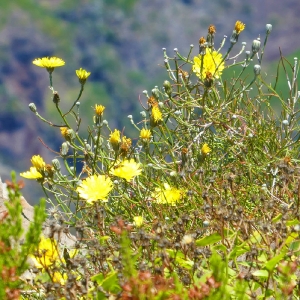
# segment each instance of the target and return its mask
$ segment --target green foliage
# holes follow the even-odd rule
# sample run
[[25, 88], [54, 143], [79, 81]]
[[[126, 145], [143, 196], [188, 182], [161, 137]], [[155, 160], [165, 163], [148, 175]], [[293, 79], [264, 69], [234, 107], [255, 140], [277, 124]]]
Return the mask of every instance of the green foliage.
[[8, 190], [9, 200], [5, 204], [7, 211], [2, 212], [0, 223], [0, 277], [0, 299], [17, 299], [20, 294], [20, 290], [24, 285], [20, 278], [20, 277], [28, 268], [27, 260], [29, 255], [33, 253], [39, 241], [43, 223], [46, 217], [45, 210], [45, 200], [41, 200], [40, 206], [36, 206], [34, 210], [34, 218], [25, 235], [23, 234], [22, 223], [22, 208], [20, 200], [21, 195], [18, 184], [16, 181], [16, 177], [14, 172], [11, 173], [12, 181], [8, 186]]
[[[260, 50], [255, 48], [242, 59], [244, 48], [232, 59], [231, 54], [237, 33], [236, 27], [229, 47], [223, 56], [213, 52], [214, 34], [208, 34], [208, 41], [197, 58], [191, 58], [192, 47], [186, 56], [176, 51], [176, 56], [169, 57], [164, 49], [164, 60], [168, 79], [148, 92], [143, 92], [141, 120], [129, 115], [134, 139], [128, 139], [126, 130], [114, 128], [114, 120], [105, 119], [106, 110], [100, 98], [92, 108], [90, 100], [84, 101], [84, 89], [88, 76], [79, 78], [81, 88], [70, 107], [64, 107], [60, 92], [53, 88], [53, 79], [60, 70], [47, 69], [58, 122], [52, 122], [38, 112], [32, 103], [29, 107], [39, 119], [61, 133], [64, 140], [60, 149], [55, 149], [57, 157], [48, 164], [39, 156], [32, 157], [32, 168], [21, 176], [38, 181], [52, 207], [50, 212], [53, 225], [50, 234], [53, 238], [57, 226], [64, 229], [71, 228], [76, 231], [77, 243], [71, 249], [60, 243], [55, 248], [59, 258], [38, 271], [36, 285], [34, 290], [43, 292], [47, 297], [101, 299], [112, 297], [120, 299], [263, 299], [270, 297], [281, 299], [299, 295], [299, 289], [296, 280], [300, 247], [299, 234], [299, 108], [297, 84], [298, 64], [294, 64], [286, 74], [287, 78], [292, 74], [289, 94], [284, 96], [276, 93], [276, 85], [267, 84], [260, 71], [269, 31]], [[272, 97], [281, 104], [281, 112], [277, 114], [269, 102]], [[224, 62], [227, 69], [237, 69], [233, 74], [223, 78], [222, 70]], [[91, 118], [84, 124], [81, 115], [81, 110], [90, 110]], [[114, 53], [110, 53], [113, 69], [117, 70]], [[118, 88], [118, 93], [126, 93], [126, 89]], [[99, 87], [99, 93], [106, 93]], [[224, 40], [219, 51], [223, 50]]]

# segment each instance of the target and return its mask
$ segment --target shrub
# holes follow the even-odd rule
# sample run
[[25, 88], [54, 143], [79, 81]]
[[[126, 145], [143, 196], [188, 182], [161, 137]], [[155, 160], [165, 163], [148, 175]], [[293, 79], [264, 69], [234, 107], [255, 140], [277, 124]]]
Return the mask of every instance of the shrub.
[[[283, 299], [300, 294], [297, 280], [299, 245], [299, 201], [300, 196], [299, 173], [299, 108], [297, 84], [298, 60], [291, 66], [282, 58], [281, 63], [285, 70], [289, 67], [293, 75], [286, 71], [289, 89], [288, 95], [281, 95], [262, 73], [262, 63], [267, 40], [272, 28], [268, 23], [264, 43], [258, 38], [254, 40], [250, 52], [244, 43], [238, 54], [232, 56], [232, 50], [246, 26], [238, 20], [229, 41], [229, 49], [222, 55], [226, 37], [221, 41], [220, 49], [215, 49], [216, 28], [209, 26], [207, 37], [199, 39], [199, 55], [192, 57], [193, 44], [185, 57], [176, 48], [174, 57], [169, 56], [163, 48], [164, 62], [168, 77], [161, 86], [154, 87], [150, 94], [145, 90], [140, 100], [143, 109], [140, 122], [134, 120], [138, 117], [128, 116], [131, 124], [137, 131], [133, 139], [126, 137], [126, 130], [110, 128], [109, 120], [105, 120], [105, 107], [99, 103], [94, 106], [94, 119], [90, 120], [85, 134], [82, 134], [80, 109], [88, 109], [81, 98], [90, 73], [80, 68], [76, 71], [81, 87], [78, 97], [67, 112], [61, 111], [59, 94], [53, 87], [53, 70], [65, 63], [56, 57], [37, 59], [33, 63], [48, 70], [53, 99], [61, 122], [55, 124], [39, 114], [34, 104], [30, 104], [30, 108], [38, 118], [62, 135], [64, 141], [52, 162], [45, 163], [43, 158], [37, 155], [32, 158], [32, 168], [20, 175], [39, 182], [52, 208], [47, 212], [53, 223], [59, 225], [60, 231], [67, 227], [76, 231], [77, 242], [71, 249], [52, 239], [44, 253], [54, 248], [57, 253], [51, 263], [40, 263], [35, 286], [37, 292], [42, 290], [47, 299], [159, 299], [262, 299], [269, 298]], [[276, 111], [271, 107], [274, 102], [280, 102], [281, 112]]]

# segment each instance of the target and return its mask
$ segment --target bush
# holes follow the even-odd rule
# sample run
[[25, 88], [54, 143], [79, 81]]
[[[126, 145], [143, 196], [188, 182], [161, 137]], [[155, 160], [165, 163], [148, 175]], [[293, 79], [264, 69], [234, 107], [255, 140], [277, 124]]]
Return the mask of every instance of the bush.
[[[299, 108], [297, 84], [298, 64], [288, 65], [283, 58], [281, 62], [286, 72], [289, 88], [288, 95], [281, 95], [261, 72], [265, 47], [272, 28], [268, 23], [264, 42], [254, 39], [251, 51], [245, 51], [245, 44], [236, 56], [231, 54], [245, 25], [237, 20], [230, 41], [230, 45], [225, 55], [221, 54], [226, 38], [221, 43], [220, 49], [215, 49], [215, 26], [209, 26], [207, 37], [199, 39], [199, 55], [192, 57], [193, 45], [185, 58], [176, 48], [172, 59], [163, 48], [164, 64], [169, 78], [159, 87], [154, 87], [150, 94], [143, 92], [146, 100], [139, 99], [143, 108], [141, 121], [136, 122], [132, 116], [128, 117], [137, 134], [132, 139], [125, 136], [125, 130], [110, 128], [105, 116], [105, 107], [100, 104], [94, 105], [94, 116], [86, 130], [86, 134], [82, 136], [80, 109], [90, 109], [79, 102], [90, 73], [82, 69], [76, 71], [81, 87], [78, 97], [67, 112], [61, 112], [59, 94], [53, 87], [53, 71], [65, 63], [56, 57], [36, 59], [33, 63], [48, 70], [53, 100], [62, 123], [56, 124], [39, 115], [33, 102], [30, 107], [37, 117], [62, 135], [64, 142], [49, 165], [38, 155], [33, 156], [30, 171], [21, 173], [23, 177], [36, 180], [41, 186], [51, 207], [48, 213], [53, 225], [49, 238], [42, 238], [35, 257], [38, 271], [33, 289], [47, 299], [264, 299], [269, 298], [284, 299], [299, 295], [297, 278], [299, 246], [299, 201], [300, 196], [299, 173]], [[73, 247], [66, 247], [52, 237], [59, 232], [70, 229], [75, 231], [77, 240]], [[275, 111], [270, 102], [280, 102], [281, 112]], [[293, 71], [291, 81], [289, 77], [288, 67]]]

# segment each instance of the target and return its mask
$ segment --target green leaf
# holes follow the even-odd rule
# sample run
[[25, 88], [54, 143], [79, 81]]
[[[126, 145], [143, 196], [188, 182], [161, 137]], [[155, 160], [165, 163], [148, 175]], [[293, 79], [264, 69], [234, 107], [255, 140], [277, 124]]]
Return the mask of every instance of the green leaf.
[[250, 248], [248, 244], [242, 243], [244, 244], [238, 245], [240, 246], [235, 246], [232, 251], [231, 251], [229, 255], [229, 259], [234, 259], [247, 252], [250, 251]]
[[209, 236], [196, 240], [196, 242], [195, 242], [197, 246], [205, 246], [213, 244], [220, 241], [222, 238], [219, 233], [214, 233]]
[[286, 226], [294, 226], [300, 224], [300, 221], [297, 219], [292, 219], [294, 220], [290, 220], [286, 222]]
[[96, 281], [106, 292], [110, 292], [115, 294], [121, 291], [121, 289], [119, 285], [117, 274], [117, 272], [113, 271], [109, 273], [108, 273], [106, 277], [101, 273], [92, 276], [92, 281]]
[[185, 254], [181, 252], [183, 251], [176, 251], [172, 249], [168, 249], [166, 250], [173, 259], [175, 259], [176, 263], [177, 263], [182, 267], [189, 270], [193, 267], [194, 263], [194, 262], [184, 255]]
[[281, 213], [279, 214], [272, 219], [272, 223], [276, 223], [277, 222], [282, 218], [282, 214]]
[[268, 278], [269, 274], [270, 273], [266, 270], [257, 270], [253, 272], [252, 275], [255, 276], [264, 278]]
[[102, 284], [101, 284], [104, 290], [108, 292], [115, 293], [115, 294], [121, 291], [121, 289], [119, 285], [117, 274], [117, 272], [111, 272], [102, 282]]
[[267, 270], [272, 271], [274, 269], [278, 262], [282, 260], [285, 255], [287, 251], [288, 250], [284, 248], [279, 255], [274, 256], [272, 259], [267, 262], [266, 261], [265, 267]]

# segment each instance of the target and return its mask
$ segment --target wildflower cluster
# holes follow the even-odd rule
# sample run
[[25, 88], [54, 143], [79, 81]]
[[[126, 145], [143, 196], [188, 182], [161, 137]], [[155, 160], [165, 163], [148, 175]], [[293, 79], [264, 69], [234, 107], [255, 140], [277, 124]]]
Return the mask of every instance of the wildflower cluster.
[[[60, 124], [53, 124], [35, 111], [36, 116], [60, 132], [63, 140], [58, 156], [48, 165], [38, 154], [32, 157], [30, 170], [20, 174], [25, 178], [38, 180], [51, 206], [52, 238], [56, 227], [72, 228], [76, 232], [78, 253], [73, 258], [69, 248], [64, 250], [65, 258], [61, 258], [61, 243], [42, 239], [39, 248], [45, 250], [35, 256], [36, 264], [42, 274], [47, 272], [51, 275], [43, 288], [47, 295], [71, 298], [76, 291], [78, 296], [94, 299], [114, 298], [125, 299], [249, 299], [260, 295], [281, 298], [300, 293], [295, 280], [299, 250], [299, 155], [296, 144], [299, 139], [299, 109], [297, 83], [298, 66], [295, 62], [287, 104], [273, 86], [267, 84], [260, 71], [267, 39], [272, 25], [267, 26], [265, 40], [261, 47], [260, 39], [255, 39], [250, 50], [245, 52], [245, 43], [234, 57], [231, 52], [246, 26], [238, 20], [233, 27], [229, 48], [224, 52], [225, 38], [221, 41], [220, 49], [216, 49], [217, 27], [209, 25], [206, 38], [199, 38], [199, 52], [192, 55], [193, 45], [186, 57], [174, 48], [176, 56], [169, 56], [163, 48], [164, 63], [168, 77], [163, 84], [143, 93], [142, 120], [135, 121], [135, 117], [129, 116], [132, 132], [110, 127], [110, 121], [104, 119], [106, 111], [101, 102], [92, 107], [95, 116], [90, 122], [86, 134], [79, 134], [81, 125], [80, 111], [73, 108], [84, 105], [83, 86], [90, 78], [90, 72], [81, 68], [75, 72], [80, 82], [79, 95], [68, 111], [62, 112], [60, 103], [68, 100], [60, 99], [58, 92], [54, 92], [54, 104], [61, 120]], [[58, 58], [41, 58], [33, 63], [46, 68], [53, 91], [52, 71], [62, 63]], [[281, 119], [276, 118], [271, 103], [274, 99], [279, 100], [282, 106]], [[237, 75], [231, 79], [229, 70], [234, 70]], [[52, 262], [59, 257], [59, 265]]]

